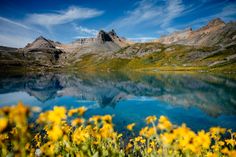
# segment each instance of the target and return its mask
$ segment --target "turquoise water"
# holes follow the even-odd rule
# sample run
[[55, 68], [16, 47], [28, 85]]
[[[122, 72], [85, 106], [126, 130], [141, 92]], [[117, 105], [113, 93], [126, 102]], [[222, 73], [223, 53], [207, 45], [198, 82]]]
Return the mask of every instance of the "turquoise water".
[[11, 105], [16, 104], [20, 99], [24, 103], [31, 106], [37, 106], [41, 107], [43, 111], [51, 109], [55, 106], [64, 106], [69, 109], [74, 107], [85, 106], [89, 109], [84, 116], [110, 114], [114, 115], [114, 121], [116, 130], [123, 131], [126, 125], [132, 122], [138, 123], [136, 129], [143, 127], [145, 117], [152, 115], [158, 116], [163, 115], [167, 116], [173, 123], [178, 124], [185, 123], [195, 131], [203, 129], [207, 130], [210, 126], [218, 126], [236, 129], [236, 80], [225, 76], [212, 75], [203, 73], [199, 74], [163, 73], [157, 73], [153, 74], [141, 73], [130, 73], [126, 74], [120, 73], [102, 73], [96, 74], [76, 73], [55, 73], [32, 74], [1, 74], [0, 79], [0, 106]]

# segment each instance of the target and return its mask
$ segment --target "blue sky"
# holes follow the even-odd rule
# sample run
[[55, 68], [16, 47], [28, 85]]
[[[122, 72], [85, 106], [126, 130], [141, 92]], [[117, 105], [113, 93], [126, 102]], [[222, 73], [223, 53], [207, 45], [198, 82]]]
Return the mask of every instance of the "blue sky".
[[35, 38], [41, 35], [47, 38], [65, 43], [69, 43], [78, 38], [96, 36], [97, 32], [101, 29], [108, 31], [114, 28], [118, 35], [125, 37], [131, 40], [141, 41], [150, 40], [175, 31], [191, 27], [196, 29], [207, 23], [211, 19], [218, 17], [222, 18], [226, 22], [231, 21], [236, 19], [236, 0], [150, 0], [72, 0], [50, 0], [46, 1], [32, 0], [1, 0], [0, 11], [0, 45], [19, 47], [24, 47], [28, 42], [32, 42]]

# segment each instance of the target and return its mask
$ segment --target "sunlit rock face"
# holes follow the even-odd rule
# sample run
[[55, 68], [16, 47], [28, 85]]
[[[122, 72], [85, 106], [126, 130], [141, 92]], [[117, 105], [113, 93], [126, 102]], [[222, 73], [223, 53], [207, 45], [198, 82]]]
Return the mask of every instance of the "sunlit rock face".
[[97, 39], [95, 38], [81, 38], [79, 39], [75, 40], [77, 41], [72, 42], [79, 45], [85, 45], [88, 44], [86, 45], [97, 42]]
[[10, 67], [14, 68], [27, 67], [31, 68], [38, 67], [52, 67], [56, 65], [59, 65], [59, 58], [62, 53], [65, 53], [60, 49], [58, 49], [58, 46], [60, 46], [60, 43], [49, 40], [41, 36], [37, 38], [32, 43], [28, 43], [24, 48], [17, 49], [4, 47], [0, 47], [0, 65], [2, 65], [5, 67]]
[[159, 39], [153, 41], [165, 44], [179, 44], [190, 45], [209, 46], [227, 44], [228, 44], [235, 41], [231, 39], [233, 39], [236, 29], [236, 23], [232, 22], [226, 23], [219, 18], [217, 18], [208, 22], [208, 24], [196, 30], [189, 29], [182, 31], [175, 32], [169, 35], [164, 36]]
[[55, 48], [56, 44], [54, 42], [47, 39], [42, 36], [39, 36], [39, 37], [35, 39], [36, 40], [31, 43], [28, 43], [25, 47], [26, 50], [37, 49], [44, 49], [51, 48]]

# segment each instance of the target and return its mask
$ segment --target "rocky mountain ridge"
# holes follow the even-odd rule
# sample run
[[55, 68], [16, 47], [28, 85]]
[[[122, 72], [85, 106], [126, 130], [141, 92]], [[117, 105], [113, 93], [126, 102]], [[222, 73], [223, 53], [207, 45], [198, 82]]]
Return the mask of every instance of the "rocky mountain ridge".
[[115, 70], [124, 68], [128, 69], [147, 68], [160, 68], [167, 67], [171, 69], [178, 67], [185, 69], [194, 67], [193, 69], [200, 67], [200, 69], [205, 68], [209, 69], [228, 66], [228, 70], [235, 70], [230, 67], [236, 64], [236, 22], [225, 23], [220, 18], [211, 20], [207, 25], [196, 30], [188, 29], [183, 31], [175, 32], [168, 36], [164, 36], [154, 41], [146, 43], [133, 43], [117, 35], [115, 31], [106, 32], [102, 30], [98, 33], [97, 37], [91, 38], [85, 38], [79, 39], [69, 44], [64, 44], [47, 39], [41, 36], [31, 43], [27, 44], [24, 48], [16, 49], [17, 48], [0, 47], [0, 65], [13, 68], [26, 67], [31, 69], [38, 68], [47, 68], [51, 69], [60, 67], [71, 68], [105, 70]]
[[32, 43], [28, 43], [24, 48], [13, 48], [1, 46], [0, 49], [0, 64], [7, 67], [16, 66], [29, 66], [27, 65], [33, 66], [54, 67], [58, 67], [65, 66], [72, 63], [74, 58], [79, 59], [81, 55], [92, 53], [107, 53], [116, 51], [123, 47], [127, 46], [128, 44], [125, 39], [121, 38], [116, 34], [114, 30], [112, 30], [108, 33], [102, 30], [98, 34], [96, 38], [85, 38], [79, 39], [75, 41], [70, 44], [62, 44], [45, 38], [41, 36], [35, 39]]
[[226, 23], [219, 18], [217, 18], [208, 22], [208, 24], [196, 30], [192, 30], [192, 28], [188, 29], [184, 31], [175, 32], [169, 35], [165, 36], [162, 37], [156, 40], [153, 41], [156, 42], [164, 44], [181, 44], [188, 45], [209, 46], [213, 46], [232, 42], [236, 42], [236, 36], [235, 31], [236, 33], [236, 23], [232, 22]]
[[97, 37], [87, 38], [82, 38], [78, 39], [72, 43], [77, 43], [82, 45], [86, 44], [90, 45], [88, 44], [98, 43], [113, 42], [120, 46], [121, 47], [127, 46], [127, 42], [129, 42], [124, 39], [125, 38], [120, 38], [113, 29], [111, 31], [107, 32], [103, 31], [105, 30], [100, 30], [97, 35]]

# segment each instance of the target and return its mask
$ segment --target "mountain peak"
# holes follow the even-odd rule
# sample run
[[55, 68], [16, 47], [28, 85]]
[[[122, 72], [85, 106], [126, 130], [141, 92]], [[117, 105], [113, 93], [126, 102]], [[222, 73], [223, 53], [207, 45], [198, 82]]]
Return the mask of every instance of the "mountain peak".
[[109, 32], [107, 33], [112, 36], [117, 36], [117, 35], [114, 29], [113, 29]]
[[99, 41], [103, 43], [104, 42], [109, 41], [113, 41], [109, 34], [103, 30], [100, 30], [97, 37]]
[[222, 19], [218, 18], [214, 18], [216, 19], [212, 19], [212, 20], [208, 22], [207, 26], [217, 26], [222, 24], [226, 24], [225, 23]]
[[32, 43], [27, 44], [25, 48], [30, 49], [45, 48], [55, 48], [54, 44], [53, 43], [42, 36], [39, 36], [39, 37], [35, 39]]
[[44, 36], [40, 36], [35, 39], [47, 39], [43, 37]]

